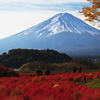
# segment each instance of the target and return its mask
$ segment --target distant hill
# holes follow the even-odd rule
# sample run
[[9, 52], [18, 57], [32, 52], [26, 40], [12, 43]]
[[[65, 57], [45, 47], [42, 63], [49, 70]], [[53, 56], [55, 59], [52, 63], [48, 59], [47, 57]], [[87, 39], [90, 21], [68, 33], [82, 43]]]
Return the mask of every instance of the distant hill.
[[68, 62], [72, 60], [72, 58], [68, 56], [68, 55], [64, 53], [60, 53], [54, 50], [48, 50], [50, 49], [45, 50], [41, 50], [27, 49], [11, 49], [13, 50], [9, 50], [8, 55], [6, 52], [1, 55], [0, 56], [0, 64], [7, 67], [14, 68], [18, 68], [24, 64], [29, 62], [33, 62], [37, 61], [39, 62], [54, 63], [63, 63]]
[[59, 52], [65, 53], [71, 56], [96, 56], [100, 55], [100, 30], [97, 29], [90, 26], [81, 20], [74, 16], [68, 13], [60, 13], [43, 22], [30, 28], [16, 34], [3, 39], [0, 39], [0, 54], [4, 53], [2, 52], [7, 52], [8, 50], [20, 48], [33, 49], [40, 49], [38, 50], [45, 49], [51, 49], [56, 50]]

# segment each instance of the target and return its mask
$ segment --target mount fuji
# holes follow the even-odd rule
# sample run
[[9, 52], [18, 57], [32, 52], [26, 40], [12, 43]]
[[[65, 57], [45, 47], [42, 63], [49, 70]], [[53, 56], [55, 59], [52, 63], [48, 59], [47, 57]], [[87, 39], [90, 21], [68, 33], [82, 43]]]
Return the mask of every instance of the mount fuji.
[[0, 39], [0, 53], [6, 52], [9, 50], [18, 48], [29, 49], [53, 49], [63, 53], [66, 53], [71, 56], [93, 56], [100, 55], [100, 30], [97, 29], [90, 26], [81, 20], [74, 16], [68, 13], [60, 13], [47, 20], [21, 32], [3, 39]]

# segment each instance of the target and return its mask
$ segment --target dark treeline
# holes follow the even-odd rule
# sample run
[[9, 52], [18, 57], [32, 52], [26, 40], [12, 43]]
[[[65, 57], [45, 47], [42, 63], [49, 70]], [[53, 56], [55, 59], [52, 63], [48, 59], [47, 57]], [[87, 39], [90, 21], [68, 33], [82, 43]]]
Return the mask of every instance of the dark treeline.
[[12, 68], [18, 68], [22, 65], [29, 62], [36, 62], [36, 61], [40, 62], [43, 61], [41, 62], [52, 63], [63, 63], [68, 62], [72, 60], [73, 59], [64, 53], [60, 53], [54, 50], [48, 50], [50, 49], [45, 50], [41, 50], [27, 49], [12, 49], [11, 51], [10, 49], [8, 53], [4, 52], [1, 56], [0, 54], [0, 65], [1, 65]]

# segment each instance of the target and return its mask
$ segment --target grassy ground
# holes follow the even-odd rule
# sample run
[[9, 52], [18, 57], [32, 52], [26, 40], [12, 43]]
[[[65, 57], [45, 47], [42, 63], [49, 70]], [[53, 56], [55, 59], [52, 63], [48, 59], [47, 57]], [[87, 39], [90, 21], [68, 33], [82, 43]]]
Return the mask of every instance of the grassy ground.
[[85, 83], [80, 83], [83, 85], [93, 88], [98, 89], [96, 88], [100, 88], [100, 78], [95, 79], [91, 80], [90, 80]]
[[[51, 72], [54, 72], [52, 73], [57, 72], [73, 72], [73, 70], [68, 70], [64, 69], [66, 70], [51, 70]], [[82, 72], [91, 72], [100, 71], [100, 69], [90, 69], [86, 70], [82, 70]], [[17, 71], [20, 73], [34, 73], [38, 70], [33, 70], [35, 71]], [[42, 71], [45, 72], [45, 70]]]

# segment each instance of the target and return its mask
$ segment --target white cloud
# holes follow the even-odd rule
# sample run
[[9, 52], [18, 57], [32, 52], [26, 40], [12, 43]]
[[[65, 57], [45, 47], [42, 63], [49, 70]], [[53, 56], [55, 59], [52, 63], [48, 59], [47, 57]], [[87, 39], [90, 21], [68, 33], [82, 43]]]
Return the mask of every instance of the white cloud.
[[48, 11], [52, 10], [50, 11], [55, 10], [57, 10], [62, 11], [63, 9], [63, 11], [71, 9], [75, 10], [75, 7], [72, 6], [75, 4], [77, 6], [81, 5], [85, 3], [89, 3], [85, 0], [1, 0], [0, 3], [0, 11], [31, 11], [46, 10], [50, 10]]
[[65, 3], [78, 2], [88, 2], [85, 0], [0, 0], [1, 3], [28, 3], [41, 4], [52, 4]]

